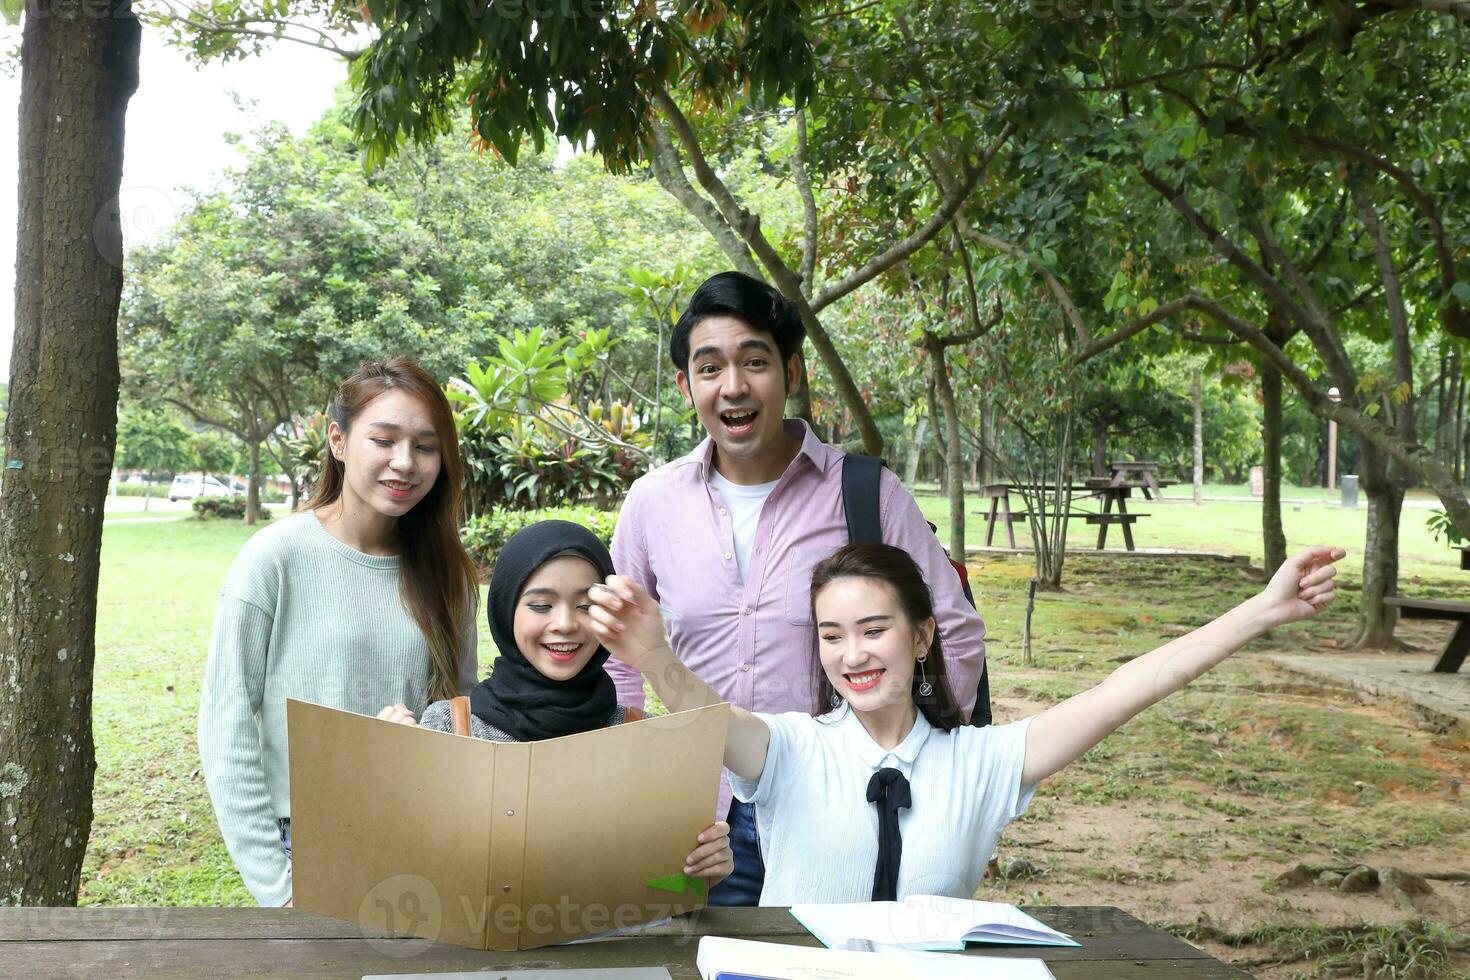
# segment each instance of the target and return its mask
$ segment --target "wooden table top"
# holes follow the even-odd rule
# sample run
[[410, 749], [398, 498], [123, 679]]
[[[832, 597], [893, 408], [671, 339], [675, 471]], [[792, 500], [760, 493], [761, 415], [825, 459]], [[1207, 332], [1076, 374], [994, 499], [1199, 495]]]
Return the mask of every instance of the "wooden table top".
[[[352, 924], [291, 909], [235, 908], [19, 908], [0, 908], [0, 960], [6, 976], [40, 978], [83, 977], [93, 980], [194, 980], [201, 977], [306, 978], [359, 978], [366, 974], [646, 966], [664, 966], [676, 980], [698, 980], [695, 962], [699, 935], [717, 935], [804, 945], [819, 945], [784, 908], [710, 908], [632, 937], [509, 953], [479, 951], [360, 929]], [[1250, 976], [1118, 909], [1109, 907], [1032, 907], [1026, 911], [1082, 942], [1081, 948], [969, 947], [972, 955], [1042, 957], [1059, 980], [1083, 977], [1236, 980]]]

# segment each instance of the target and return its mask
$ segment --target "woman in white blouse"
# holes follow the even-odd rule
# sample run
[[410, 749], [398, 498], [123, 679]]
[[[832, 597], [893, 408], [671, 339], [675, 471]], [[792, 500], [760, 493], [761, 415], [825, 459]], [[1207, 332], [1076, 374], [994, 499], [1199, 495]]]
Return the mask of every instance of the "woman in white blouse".
[[[971, 898], [1000, 833], [1028, 804], [1038, 782], [1062, 769], [1146, 707], [1173, 693], [1270, 629], [1312, 616], [1333, 601], [1334, 564], [1345, 552], [1335, 548], [1309, 548], [1282, 565], [1262, 592], [1208, 624], [1125, 664], [1096, 686], [1028, 719], [980, 729], [964, 725], [947, 686], [930, 596], [919, 569], [904, 551], [884, 544], [848, 545], [814, 568], [811, 592], [817, 630], [816, 657], [821, 702], [812, 715], [732, 712], [724, 757], [737, 798], [755, 804], [767, 874], [761, 905], [897, 900], [916, 893]], [[656, 604], [636, 582], [614, 575], [591, 592], [593, 629], [612, 654], [642, 672], [671, 712], [723, 700], [674, 657]], [[836, 853], [842, 861], [817, 859]]]

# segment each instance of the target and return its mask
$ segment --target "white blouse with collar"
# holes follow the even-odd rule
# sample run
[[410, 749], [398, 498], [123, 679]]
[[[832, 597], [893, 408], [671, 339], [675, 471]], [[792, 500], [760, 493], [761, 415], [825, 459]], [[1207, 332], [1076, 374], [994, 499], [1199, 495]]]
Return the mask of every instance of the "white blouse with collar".
[[760, 904], [766, 906], [870, 901], [878, 846], [878, 809], [865, 798], [871, 776], [884, 765], [899, 768], [911, 784], [912, 807], [898, 812], [903, 845], [897, 898], [919, 893], [972, 899], [1002, 829], [1028, 807], [1036, 786], [1021, 788], [1028, 720], [981, 728], [963, 726], [947, 733], [936, 729], [920, 714], [907, 737], [891, 751], [879, 747], [846, 704], [819, 719], [803, 713], [758, 714], [771, 731], [764, 771], [757, 783], [729, 774], [736, 799], [754, 804], [766, 874]]

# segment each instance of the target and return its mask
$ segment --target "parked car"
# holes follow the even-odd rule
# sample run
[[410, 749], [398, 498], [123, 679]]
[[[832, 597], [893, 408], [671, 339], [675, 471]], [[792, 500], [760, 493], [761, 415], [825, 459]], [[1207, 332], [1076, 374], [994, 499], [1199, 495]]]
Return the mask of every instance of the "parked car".
[[201, 477], [197, 474], [177, 475], [170, 485], [168, 495], [169, 501], [177, 501], [181, 499], [190, 500], [200, 496], [218, 496], [229, 497], [244, 496], [243, 492], [210, 476]]

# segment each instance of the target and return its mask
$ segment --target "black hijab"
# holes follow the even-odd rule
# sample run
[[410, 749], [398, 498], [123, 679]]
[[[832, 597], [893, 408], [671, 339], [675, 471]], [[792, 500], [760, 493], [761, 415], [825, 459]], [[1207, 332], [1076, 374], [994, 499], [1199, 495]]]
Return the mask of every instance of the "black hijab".
[[562, 554], [583, 558], [595, 567], [600, 581], [613, 573], [611, 557], [603, 544], [590, 530], [571, 522], [550, 519], [526, 527], [508, 539], [498, 554], [489, 589], [488, 616], [490, 631], [499, 653], [490, 676], [471, 692], [471, 710], [476, 716], [520, 741], [534, 741], [592, 730], [606, 726], [616, 707], [616, 688], [604, 668], [610, 652], [600, 646], [575, 677], [560, 682], [545, 677], [523, 656], [514, 639], [513, 624], [515, 609], [528, 578], [545, 562]]

